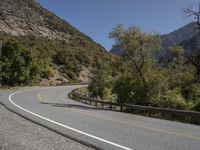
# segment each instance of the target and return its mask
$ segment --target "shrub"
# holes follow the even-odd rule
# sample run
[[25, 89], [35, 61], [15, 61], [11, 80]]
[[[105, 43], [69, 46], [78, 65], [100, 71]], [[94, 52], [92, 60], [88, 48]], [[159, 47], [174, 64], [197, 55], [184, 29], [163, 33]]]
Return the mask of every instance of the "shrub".
[[196, 101], [193, 108], [192, 109], [192, 110], [199, 111], [200, 111], [200, 98], [197, 100]]
[[121, 76], [115, 83], [113, 88], [113, 92], [117, 95], [117, 101], [121, 103], [128, 103], [141, 105], [145, 105], [147, 104], [146, 99], [147, 101], [147, 86], [139, 79], [129, 75], [124, 75], [126, 76]]
[[32, 59], [31, 55], [28, 50], [24, 47], [23, 47], [21, 43], [20, 43], [15, 39], [10, 39], [3, 45], [2, 50], [2, 57], [0, 58], [1, 70], [1, 75], [3, 80], [3, 84], [14, 85], [22, 84], [26, 84], [29, 80], [30, 78], [30, 71]]
[[198, 101], [200, 97], [200, 85], [198, 84], [193, 84], [189, 87], [187, 88], [189, 88], [188, 91], [188, 99], [193, 101], [194, 103], [197, 99]]
[[49, 62], [39, 57], [39, 55], [37, 52], [30, 49], [26, 48], [17, 40], [13, 38], [6, 40], [8, 41], [3, 44], [2, 51], [2, 56], [0, 59], [2, 80], [3, 84], [8, 85], [14, 86], [17, 85], [27, 85], [35, 82], [39, 80], [40, 77], [49, 77], [50, 73]]
[[186, 109], [187, 107], [187, 102], [186, 104], [185, 100], [180, 91], [181, 90], [177, 88], [172, 90], [167, 90], [164, 94], [159, 97], [159, 99], [157, 99], [158, 103], [158, 106], [161, 107], [167, 108], [178, 109]]
[[89, 87], [88, 88], [89, 92], [90, 92], [92, 97], [100, 97], [101, 99], [105, 99], [110, 97], [111, 93], [111, 77], [110, 77], [111, 75], [109, 66], [105, 64], [99, 64], [98, 69], [97, 67], [94, 73], [94, 77], [93, 75], [92, 80]]
[[54, 72], [52, 68], [48, 67], [47, 68], [44, 73], [45, 78], [49, 78], [54, 76]]

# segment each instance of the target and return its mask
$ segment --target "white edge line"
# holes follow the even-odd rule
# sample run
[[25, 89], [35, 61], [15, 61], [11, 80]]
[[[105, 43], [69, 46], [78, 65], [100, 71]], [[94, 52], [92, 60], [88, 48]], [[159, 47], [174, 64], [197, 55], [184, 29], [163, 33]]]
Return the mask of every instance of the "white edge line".
[[92, 138], [103, 142], [106, 143], [107, 143], [116, 147], [126, 150], [135, 150], [118, 144], [104, 139], [98, 137], [87, 133], [74, 128], [68, 126], [52, 120], [39, 115], [35, 113], [23, 108], [20, 106], [16, 104], [12, 101], [11, 97], [17, 93], [21, 93], [20, 92], [16, 92], [9, 95], [9, 100], [12, 104], [20, 109], [33, 115], [37, 117], [45, 120], [60, 126], [76, 132]]

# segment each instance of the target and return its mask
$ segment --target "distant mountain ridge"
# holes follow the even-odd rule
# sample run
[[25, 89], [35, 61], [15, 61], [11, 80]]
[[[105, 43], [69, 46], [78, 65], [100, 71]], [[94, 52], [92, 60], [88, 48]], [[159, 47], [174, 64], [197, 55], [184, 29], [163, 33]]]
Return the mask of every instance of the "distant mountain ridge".
[[[190, 48], [188, 44], [190, 44], [193, 38], [198, 35], [197, 25], [193, 22], [192, 22], [172, 32], [167, 34], [161, 35], [162, 43], [162, 49], [160, 53], [156, 55], [159, 55], [157, 56], [165, 55], [167, 47], [175, 46], [179, 45], [184, 47], [185, 49], [186, 47], [186, 52], [189, 53], [190, 49], [188, 48]], [[123, 51], [115, 48], [112, 48], [110, 52], [116, 55], [121, 56], [123, 55]]]
[[183, 42], [187, 40], [192, 38], [193, 37], [198, 34], [197, 25], [193, 22], [192, 22], [168, 34], [165, 34], [161, 36], [163, 42], [162, 43], [163, 48], [166, 48], [172, 46], [178, 45]]

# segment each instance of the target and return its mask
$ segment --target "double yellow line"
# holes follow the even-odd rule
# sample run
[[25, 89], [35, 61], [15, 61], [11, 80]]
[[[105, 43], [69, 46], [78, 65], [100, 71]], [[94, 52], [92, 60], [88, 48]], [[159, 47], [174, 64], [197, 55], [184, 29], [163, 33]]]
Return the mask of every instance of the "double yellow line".
[[[165, 129], [160, 129], [148, 126], [145, 124], [137, 121], [133, 121], [133, 122], [137, 122], [140, 124], [130, 123], [129, 123], [115, 119], [106, 117], [104, 116], [102, 116], [92, 113], [85, 112], [85, 111], [72, 108], [71, 108], [67, 110], [74, 112], [88, 116], [93, 117], [99, 119], [103, 119], [109, 121], [111, 121], [127, 125], [133, 126], [138, 128], [145, 129], [158, 132], [167, 134], [172, 135], [178, 136], [184, 138], [189, 138], [195, 140], [199, 140], [200, 142], [200, 137], [195, 136], [187, 134], [180, 133], [172, 131], [164, 130]], [[45, 99], [48, 97], [42, 93], [38, 93], [37, 96], [36, 96], [40, 103], [41, 102], [45, 102]]]
[[[73, 112], [79, 113], [82, 114], [93, 117], [100, 119], [102, 119], [115, 122], [127, 125], [133, 126], [138, 128], [147, 129], [149, 130], [158, 132], [168, 134], [177, 136], [185, 138], [189, 138], [195, 140], [200, 140], [200, 137], [195, 136], [186, 134], [178, 133], [173, 131], [163, 130], [165, 129], [160, 129], [152, 127], [150, 127], [142, 123], [142, 125], [139, 121], [139, 124], [135, 124], [135, 123], [133, 124], [129, 123], [114, 119], [110, 118], [97, 115], [96, 115], [93, 113], [89, 113], [78, 110], [72, 109], [67, 109]], [[136, 122], [135, 120], [134, 122]]]

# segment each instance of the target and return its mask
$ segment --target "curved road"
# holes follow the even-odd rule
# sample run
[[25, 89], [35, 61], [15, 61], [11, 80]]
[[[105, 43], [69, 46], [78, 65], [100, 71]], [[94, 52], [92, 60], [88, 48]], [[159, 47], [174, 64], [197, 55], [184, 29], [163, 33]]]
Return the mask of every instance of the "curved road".
[[67, 97], [68, 93], [79, 86], [63, 86], [61, 87], [35, 88], [24, 90], [20, 90], [14, 93], [9, 96], [9, 105], [13, 105], [21, 113], [45, 126], [84, 143], [90, 144], [98, 148], [107, 150], [111, 149], [136, 150], [200, 150], [200, 126], [174, 122], [129, 114], [98, 109], [90, 106], [73, 101]]

